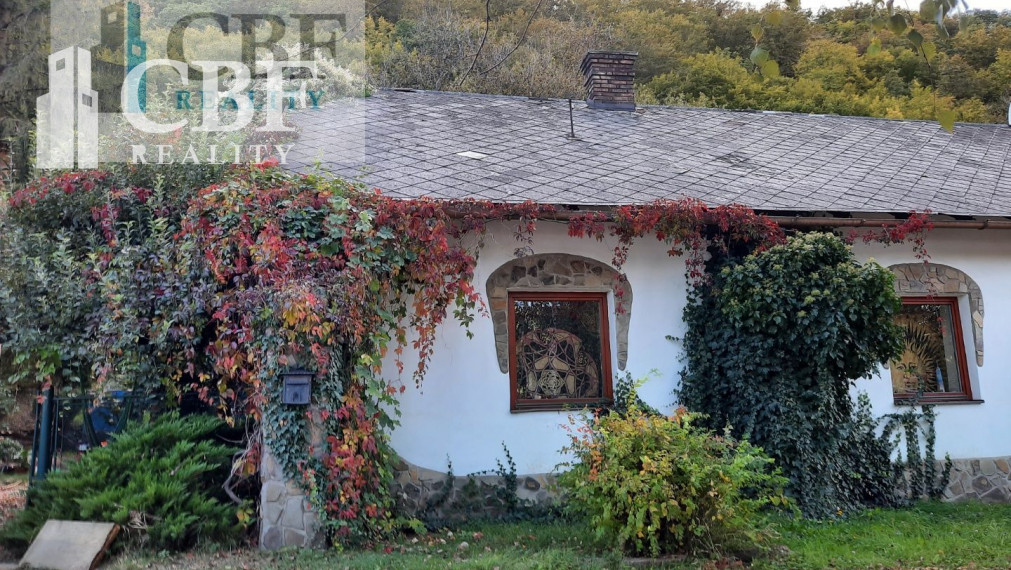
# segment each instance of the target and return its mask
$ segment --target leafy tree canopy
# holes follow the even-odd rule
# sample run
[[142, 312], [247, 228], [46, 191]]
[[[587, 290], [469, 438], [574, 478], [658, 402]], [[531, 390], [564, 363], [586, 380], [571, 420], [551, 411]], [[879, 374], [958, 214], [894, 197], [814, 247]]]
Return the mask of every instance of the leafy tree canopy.
[[994, 12], [951, 13], [951, 0], [929, 0], [918, 13], [895, 10], [880, 2], [812, 13], [801, 6], [770, 5], [758, 10], [730, 1], [709, 0], [651, 1], [572, 0], [549, 6], [533, 0], [489, 3], [464, 0], [437, 9], [421, 0], [400, 0], [393, 6], [381, 2], [367, 25], [366, 37], [374, 80], [382, 86], [459, 90], [534, 96], [582, 97], [578, 62], [588, 49], [618, 49], [638, 52], [637, 75], [640, 102], [840, 114], [942, 121], [1003, 122], [1011, 90], [1000, 55], [1011, 49], [1011, 16]]

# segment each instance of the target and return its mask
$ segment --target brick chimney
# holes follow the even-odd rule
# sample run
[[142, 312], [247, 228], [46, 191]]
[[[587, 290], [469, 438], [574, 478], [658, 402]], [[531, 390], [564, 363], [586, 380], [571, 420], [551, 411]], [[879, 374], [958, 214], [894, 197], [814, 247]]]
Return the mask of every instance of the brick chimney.
[[619, 52], [591, 51], [585, 55], [580, 67], [587, 93], [587, 105], [591, 108], [615, 110], [635, 110], [634, 87], [634, 65], [638, 54], [634, 52]]

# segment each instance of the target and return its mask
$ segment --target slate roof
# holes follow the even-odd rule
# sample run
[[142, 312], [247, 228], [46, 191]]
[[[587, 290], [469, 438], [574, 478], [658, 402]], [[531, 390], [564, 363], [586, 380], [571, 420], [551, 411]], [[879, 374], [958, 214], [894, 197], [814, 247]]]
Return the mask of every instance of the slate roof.
[[558, 204], [597, 206], [648, 202], [658, 198], [697, 197], [710, 204], [740, 203], [763, 211], [904, 212], [929, 209], [938, 214], [1011, 216], [1011, 128], [1003, 125], [958, 124], [951, 135], [932, 122], [659, 106], [644, 106], [633, 112], [589, 109], [583, 101], [572, 102], [576, 139], [570, 139], [568, 101], [459, 93], [381, 91], [368, 98], [338, 102], [288, 115], [300, 134], [288, 157], [289, 168], [306, 170], [316, 161], [341, 176], [354, 177], [395, 197], [475, 198], [509, 202], [529, 200]]

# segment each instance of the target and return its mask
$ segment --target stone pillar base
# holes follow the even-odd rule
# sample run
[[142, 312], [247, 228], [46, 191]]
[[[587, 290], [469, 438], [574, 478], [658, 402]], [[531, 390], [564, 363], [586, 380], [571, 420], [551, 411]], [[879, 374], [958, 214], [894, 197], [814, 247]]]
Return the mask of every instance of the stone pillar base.
[[321, 530], [318, 518], [312, 510], [301, 488], [291, 481], [286, 481], [283, 470], [265, 444], [261, 459], [260, 524], [259, 545], [261, 550], [274, 550], [288, 546], [315, 548], [324, 548], [326, 544], [325, 536]]

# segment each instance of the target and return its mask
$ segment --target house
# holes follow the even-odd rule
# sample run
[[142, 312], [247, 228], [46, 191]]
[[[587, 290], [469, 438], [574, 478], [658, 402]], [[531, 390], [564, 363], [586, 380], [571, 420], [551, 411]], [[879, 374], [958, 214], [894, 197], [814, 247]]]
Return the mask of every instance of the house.
[[[288, 157], [289, 168], [309, 169], [314, 163], [399, 197], [474, 198], [508, 202], [539, 201], [577, 212], [689, 196], [714, 204], [742, 203], [791, 227], [856, 228], [893, 224], [913, 211], [931, 210], [935, 228], [928, 234], [929, 265], [915, 258], [912, 246], [854, 245], [858, 258], [873, 258], [896, 273], [897, 287], [904, 298], [903, 323], [923, 327], [932, 347], [928, 356], [909, 350], [903, 359], [933, 369], [925, 397], [937, 402], [937, 453], [957, 459], [947, 498], [1011, 499], [1011, 442], [1011, 385], [1005, 371], [1011, 369], [1011, 303], [1004, 298], [1011, 274], [1011, 127], [962, 123], [950, 134], [933, 122], [635, 105], [632, 84], [634, 54], [590, 52], [583, 63], [588, 95], [587, 102], [457, 93], [394, 90], [292, 117], [301, 134]], [[544, 478], [560, 460], [568, 404], [607, 399], [614, 376], [641, 377], [659, 371], [640, 391], [646, 401], [665, 410], [672, 409], [680, 365], [677, 338], [685, 331], [680, 316], [686, 301], [685, 264], [652, 239], [635, 243], [623, 268], [629, 289], [618, 312], [614, 297], [619, 275], [611, 263], [615, 244], [569, 237], [563, 224], [541, 222], [531, 244], [533, 254], [517, 258], [510, 223], [494, 225], [485, 241], [475, 278], [492, 315], [471, 324], [472, 339], [452, 323], [444, 326], [423, 387], [402, 395], [402, 424], [393, 435], [393, 445], [405, 460], [404, 493], [412, 501], [421, 501], [451, 460], [455, 474], [490, 469], [508, 447], [531, 497], [543, 492]], [[910, 390], [907, 378], [893, 366], [857, 386], [870, 395], [876, 414], [898, 411], [894, 401]]]

